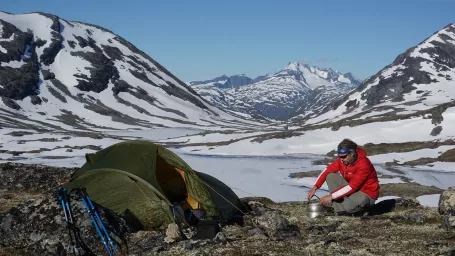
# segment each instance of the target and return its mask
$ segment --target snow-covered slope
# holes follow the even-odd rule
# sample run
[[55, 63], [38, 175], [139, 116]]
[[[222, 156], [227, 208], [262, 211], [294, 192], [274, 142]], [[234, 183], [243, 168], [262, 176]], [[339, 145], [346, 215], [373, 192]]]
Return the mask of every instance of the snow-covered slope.
[[303, 113], [318, 113], [320, 106], [324, 106], [346, 93], [360, 84], [360, 80], [350, 73], [343, 74], [334, 70], [320, 68], [297, 62], [291, 62], [283, 69], [273, 74], [269, 74], [252, 79], [243, 75], [243, 79], [237, 78], [237, 83], [233, 86], [229, 86], [233, 80], [232, 77], [223, 76], [211, 80], [203, 81], [194, 81], [189, 83], [200, 95], [220, 108], [232, 111], [247, 113], [257, 117], [260, 116], [273, 119], [284, 120]]
[[[394, 62], [366, 80], [355, 90], [345, 97], [328, 107], [323, 115], [309, 121], [308, 123], [316, 123], [330, 121], [334, 121], [345, 118], [358, 119], [363, 119], [367, 117], [379, 117], [395, 115], [400, 116], [417, 114], [430, 109], [434, 108], [433, 115], [441, 116], [441, 111], [455, 102], [455, 23], [446, 26], [416, 46], [399, 55]], [[441, 106], [438, 111], [437, 106]]]
[[16, 15], [0, 12], [0, 119], [4, 126], [28, 128], [34, 126], [69, 129], [73, 128], [97, 130], [107, 128], [123, 129], [165, 126], [170, 127], [188, 126], [200, 127], [209, 126], [240, 125], [248, 122], [232, 116], [212, 106], [197, 94], [193, 89], [177, 78], [157, 62], [123, 38], [101, 27], [80, 22], [70, 22], [53, 15], [41, 13], [33, 13]]

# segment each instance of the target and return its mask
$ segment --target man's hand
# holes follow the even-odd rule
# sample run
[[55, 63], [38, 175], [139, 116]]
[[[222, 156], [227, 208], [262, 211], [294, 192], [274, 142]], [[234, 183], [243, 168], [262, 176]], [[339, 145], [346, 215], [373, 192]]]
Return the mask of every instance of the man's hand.
[[314, 195], [317, 189], [316, 187], [313, 187], [309, 192], [307, 197], [308, 201], [311, 200], [311, 199]]
[[325, 206], [330, 207], [332, 204], [332, 197], [329, 193], [329, 195], [326, 195], [320, 198], [320, 204], [324, 205]]

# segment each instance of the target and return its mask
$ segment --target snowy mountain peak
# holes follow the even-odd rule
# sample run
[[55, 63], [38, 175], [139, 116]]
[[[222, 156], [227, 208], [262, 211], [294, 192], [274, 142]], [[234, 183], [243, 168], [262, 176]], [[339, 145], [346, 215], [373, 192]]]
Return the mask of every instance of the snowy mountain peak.
[[127, 128], [150, 128], [164, 126], [170, 127], [212, 125], [229, 120], [240, 120], [210, 105], [189, 86], [180, 80], [149, 56], [121, 37], [102, 27], [81, 22], [71, 22], [54, 15], [42, 13], [14, 14], [0, 12], [0, 121], [7, 126], [20, 127], [27, 127], [31, 125], [55, 129], [105, 129], [111, 127], [118, 129]]
[[454, 81], [455, 77], [455, 23], [446, 26], [417, 45], [398, 55], [393, 62], [366, 80], [355, 90], [348, 95], [325, 110], [326, 113], [311, 122], [318, 122], [338, 119], [342, 117], [347, 118], [351, 116], [362, 116], [362, 114], [373, 113], [377, 116], [386, 115], [406, 115], [434, 107], [441, 104], [455, 101]]
[[[308, 64], [297, 62], [290, 62], [284, 69], [282, 72], [290, 71], [290, 73], [295, 74], [296, 71], [298, 75], [307, 76], [315, 75], [320, 78], [336, 84], [337, 82], [345, 85], [347, 84], [351, 84], [355, 86], [359, 85], [362, 81], [356, 77], [349, 72], [343, 75], [341, 72], [334, 70], [330, 68], [322, 68], [315, 66], [311, 66]], [[316, 88], [319, 85], [307, 84], [312, 89]]]
[[242, 112], [257, 116], [282, 120], [307, 111], [316, 112], [323, 106], [334, 99], [338, 98], [361, 83], [357, 78], [350, 73], [346, 76], [341, 73], [328, 68], [320, 68], [297, 62], [290, 62], [284, 69], [274, 73], [271, 73], [252, 79], [244, 75], [231, 76], [225, 80], [215, 83], [214, 79], [203, 82], [190, 82], [193, 88], [204, 98], [220, 108], [236, 112]]

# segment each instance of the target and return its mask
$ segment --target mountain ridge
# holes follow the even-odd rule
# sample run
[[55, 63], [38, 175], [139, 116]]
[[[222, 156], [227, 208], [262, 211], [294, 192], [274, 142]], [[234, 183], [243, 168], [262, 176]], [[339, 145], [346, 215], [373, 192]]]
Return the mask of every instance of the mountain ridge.
[[316, 114], [320, 108], [314, 106], [318, 102], [324, 105], [360, 84], [361, 81], [350, 72], [344, 74], [329, 68], [322, 68], [298, 62], [289, 62], [282, 70], [253, 78], [249, 78], [242, 74], [249, 83], [238, 82], [233, 86], [229, 86], [230, 78], [239, 76], [228, 76], [224, 75], [216, 78], [203, 81], [192, 81], [188, 82], [195, 90], [208, 101], [219, 108], [235, 112], [245, 113], [260, 118], [284, 120], [304, 112], [313, 112]]
[[[14, 114], [25, 116], [28, 122], [37, 122], [42, 127], [44, 123], [63, 129], [74, 127], [80, 129], [131, 128], [176, 127], [184, 125], [197, 126], [212, 126], [217, 123], [237, 123], [242, 120], [212, 106], [190, 87], [149, 56], [122, 37], [100, 26], [83, 22], [69, 21], [48, 13], [34, 12], [23, 14], [10, 14], [0, 11], [0, 113], [0, 117], [10, 126], [14, 126], [14, 122], [6, 121], [6, 116], [14, 119]], [[24, 120], [16, 120], [24, 125]]]

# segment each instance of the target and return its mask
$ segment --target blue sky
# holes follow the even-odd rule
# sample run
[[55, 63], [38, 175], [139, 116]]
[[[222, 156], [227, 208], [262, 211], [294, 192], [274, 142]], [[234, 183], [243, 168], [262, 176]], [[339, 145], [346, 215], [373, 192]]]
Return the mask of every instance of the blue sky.
[[171, 1], [132, 0], [128, 1], [86, 0], [67, 1], [59, 0], [18, 0], [10, 1], [2, 1], [0, 9], [7, 12], [20, 13], [39, 11], [55, 14], [64, 19], [82, 21], [102, 26], [123, 37], [141, 49], [181, 79], [185, 81], [206, 79], [221, 75], [245, 74], [253, 77], [280, 70], [292, 61], [300, 61], [322, 67], [332, 68], [344, 72], [351, 72], [363, 79], [374, 74], [394, 60], [397, 55], [420, 42], [449, 23], [455, 22], [455, 0], [408, 0], [318, 1], [270, 1], [266, 0], [194, 1], [177, 0]]

